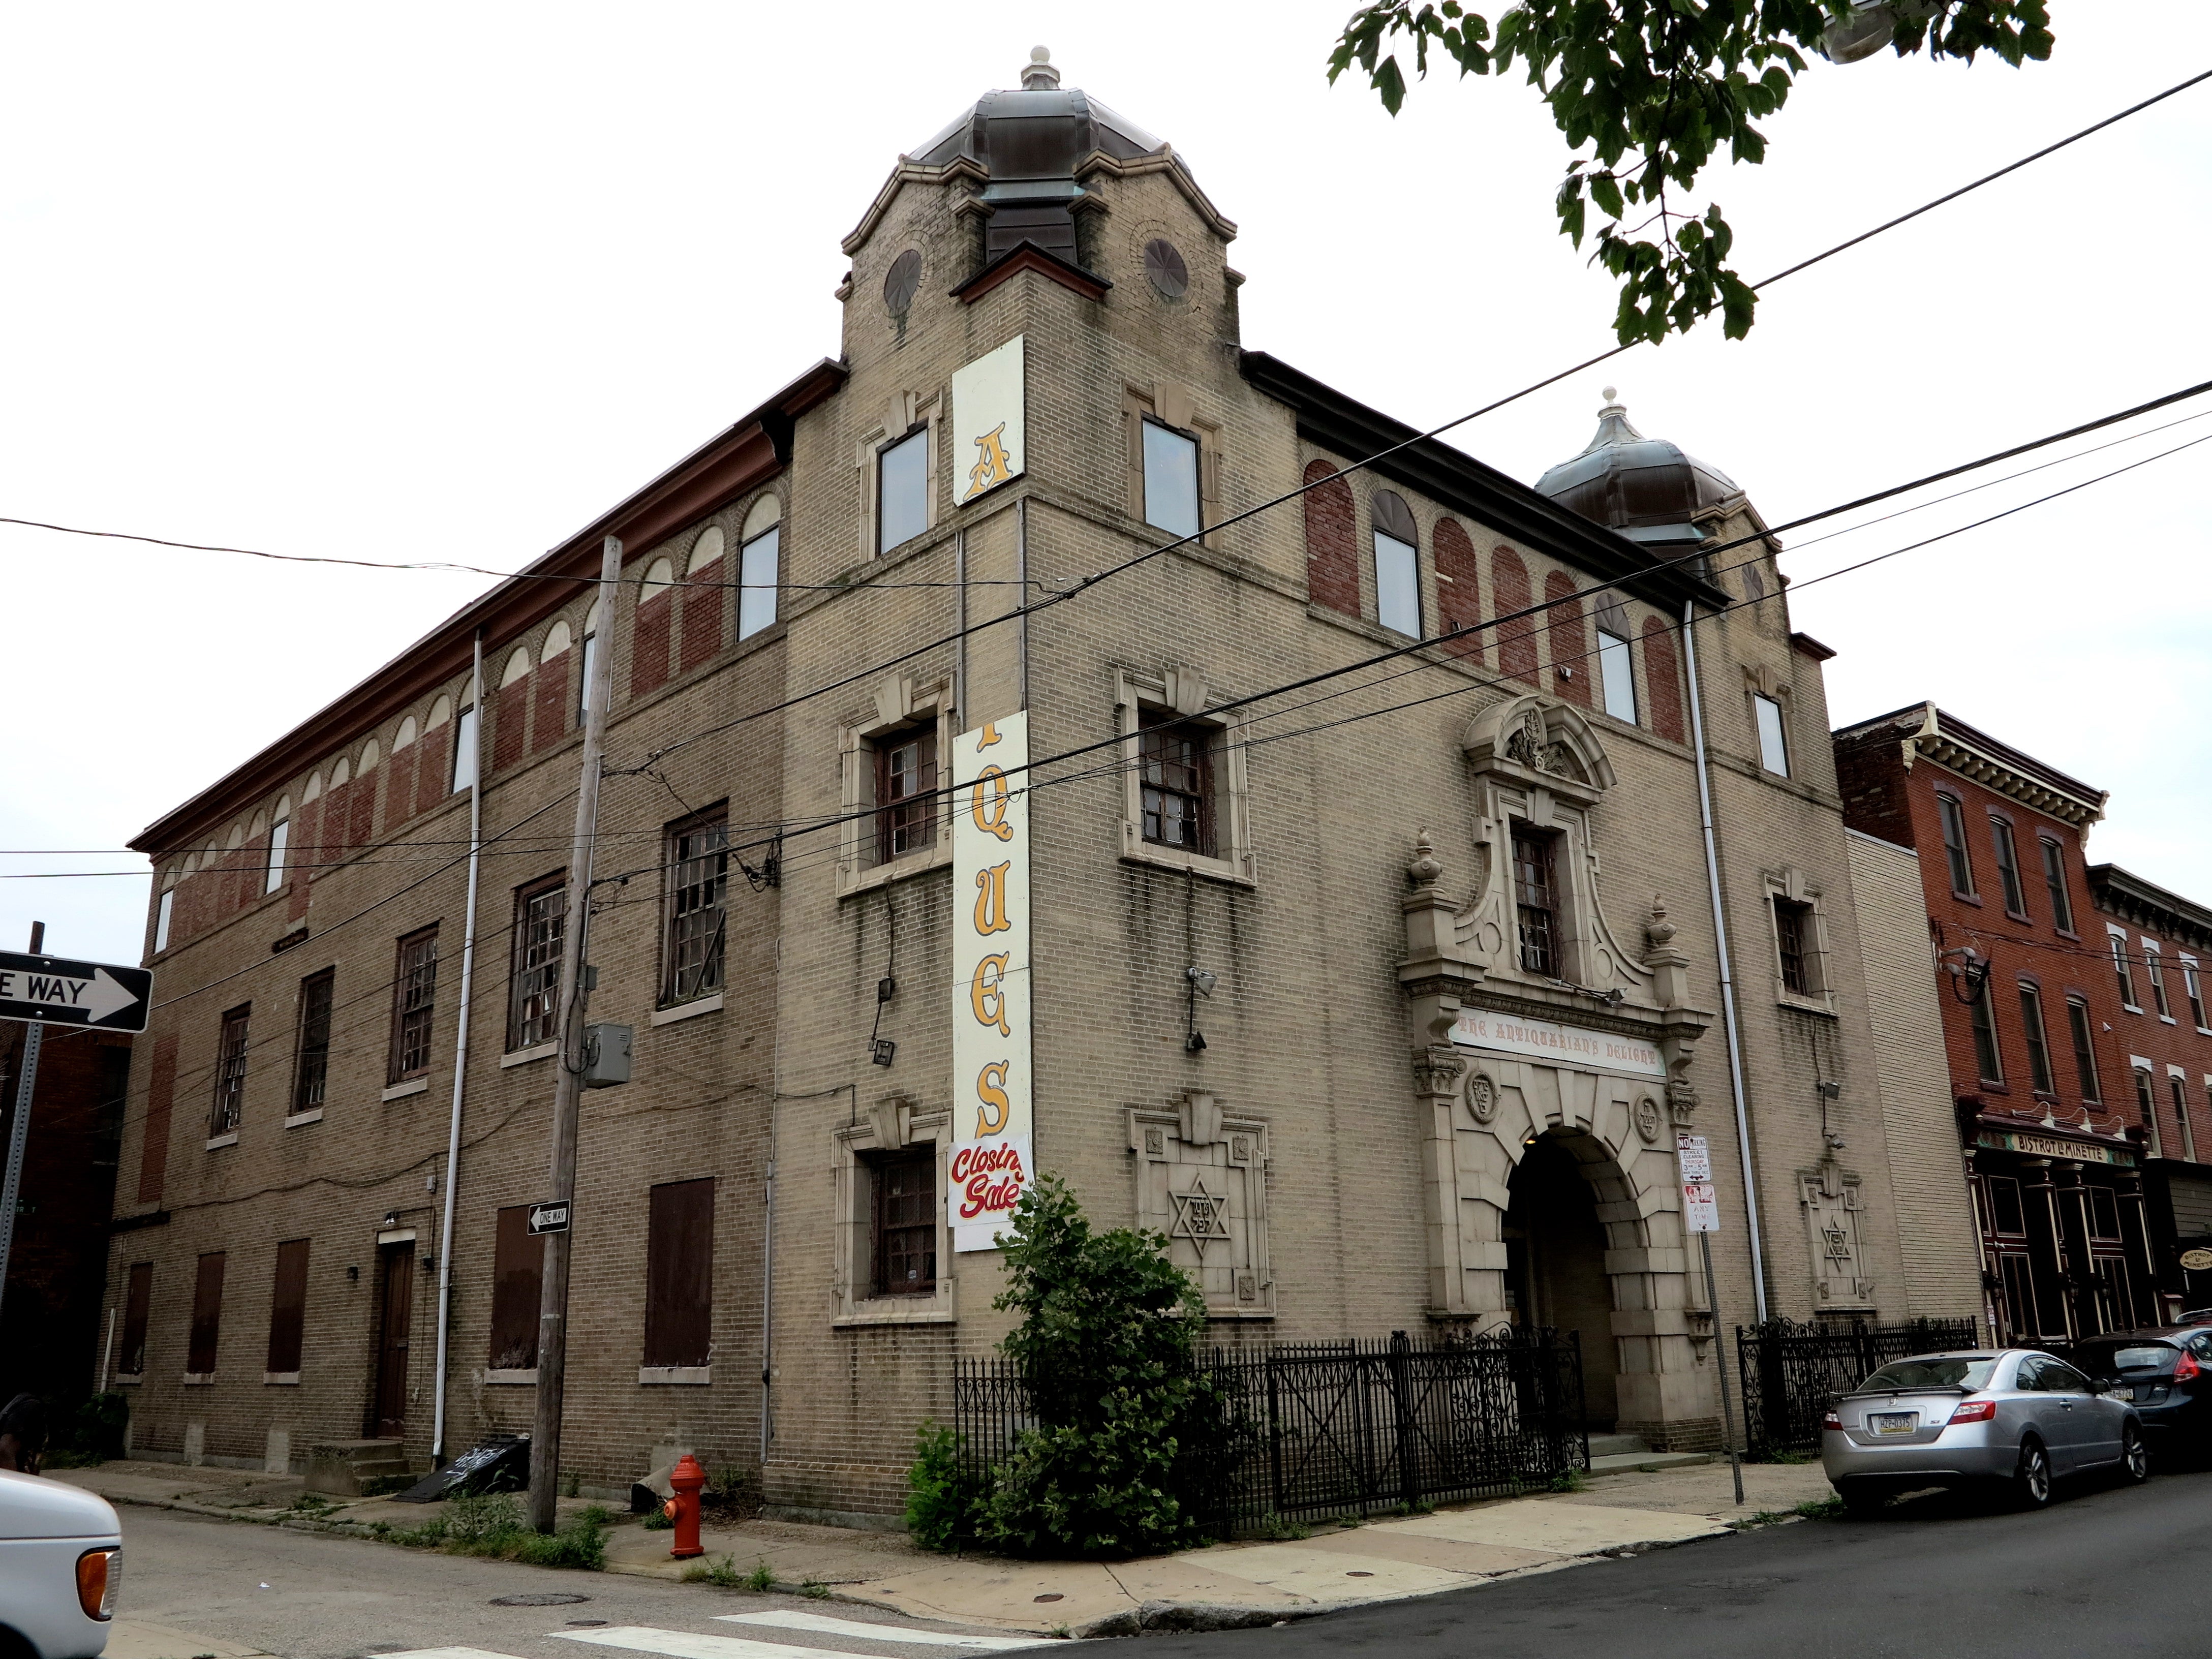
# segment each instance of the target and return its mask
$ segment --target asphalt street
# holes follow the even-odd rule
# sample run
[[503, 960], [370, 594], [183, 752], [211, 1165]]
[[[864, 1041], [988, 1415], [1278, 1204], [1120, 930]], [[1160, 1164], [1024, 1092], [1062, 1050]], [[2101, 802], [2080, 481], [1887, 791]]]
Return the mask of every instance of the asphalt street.
[[[2069, 1490], [2050, 1511], [2023, 1515], [1935, 1495], [1895, 1505], [1881, 1519], [1802, 1522], [1430, 1597], [1340, 1612], [1265, 1630], [1141, 1638], [1148, 1659], [1236, 1659], [1239, 1654], [1571, 1659], [1632, 1654], [1637, 1659], [1871, 1658], [1881, 1656], [2059, 1659], [2075, 1655], [2202, 1655], [2211, 1650], [2212, 1474], [2164, 1474], [2141, 1489], [2106, 1485]], [[729, 1659], [742, 1641], [842, 1654], [927, 1658], [957, 1650], [912, 1645], [889, 1615], [843, 1604], [428, 1554], [380, 1544], [126, 1508], [124, 1614], [294, 1659], [347, 1659], [459, 1647], [517, 1659], [608, 1659], [621, 1651]], [[835, 1623], [828, 1631], [730, 1624], [717, 1615], [793, 1613]], [[495, 1600], [535, 1594], [585, 1596], [562, 1605], [495, 1606]]]

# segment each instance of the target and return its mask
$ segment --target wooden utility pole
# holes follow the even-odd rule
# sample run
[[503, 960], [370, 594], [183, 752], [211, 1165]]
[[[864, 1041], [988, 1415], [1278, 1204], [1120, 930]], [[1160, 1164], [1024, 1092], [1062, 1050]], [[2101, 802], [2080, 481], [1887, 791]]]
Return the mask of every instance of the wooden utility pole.
[[535, 1418], [531, 1448], [529, 1522], [541, 1534], [555, 1530], [565, 1374], [566, 1333], [576, 1155], [583, 1068], [584, 955], [605, 738], [611, 698], [613, 625], [621, 572], [622, 543], [611, 535], [605, 538], [599, 586], [599, 639], [591, 662], [574, 831], [564, 895], [557, 1030], [559, 1051], [550, 1144], [549, 1202], [568, 1207], [569, 1224], [544, 1235]]

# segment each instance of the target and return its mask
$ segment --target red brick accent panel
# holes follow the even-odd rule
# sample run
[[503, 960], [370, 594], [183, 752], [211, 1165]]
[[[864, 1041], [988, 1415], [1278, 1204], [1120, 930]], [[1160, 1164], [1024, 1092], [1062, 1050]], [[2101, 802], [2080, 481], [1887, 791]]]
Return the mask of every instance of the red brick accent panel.
[[372, 771], [356, 776], [349, 786], [347, 841], [350, 848], [357, 849], [368, 846], [374, 838], [376, 802], [380, 772]]
[[1326, 479], [1306, 491], [1304, 498], [1310, 601], [1356, 617], [1360, 612], [1355, 507], [1352, 492], [1331, 463], [1316, 459], [1305, 469], [1306, 482]]
[[395, 751], [390, 760], [390, 781], [386, 793], [387, 827], [396, 828], [412, 817], [415, 810], [416, 775], [422, 745], [419, 738], [416, 742]]
[[[1501, 624], [1498, 630], [1499, 665], [1502, 672], [1536, 687], [1540, 671], [1534, 620], [1525, 618]], [[1512, 548], [1498, 545], [1492, 556], [1493, 596], [1498, 614], [1504, 616], [1526, 610], [1533, 601], [1531, 581], [1526, 565]]]
[[526, 714], [532, 678], [527, 675], [500, 689], [495, 698], [492, 760], [493, 770], [504, 770], [521, 762], [526, 751]]
[[1577, 585], [1564, 570], [1548, 572], [1545, 583], [1546, 601], [1553, 606], [1549, 613], [1550, 653], [1557, 680], [1554, 690], [1566, 700], [1586, 708], [1591, 705], [1590, 691], [1592, 668], [1581, 599], [1573, 597]]
[[717, 585], [723, 580], [726, 560], [718, 560], [707, 566], [692, 579], [698, 586], [687, 586], [682, 598], [681, 672], [687, 673], [709, 661], [721, 651], [724, 635], [724, 615], [729, 591]]
[[414, 812], [418, 815], [437, 806], [445, 797], [450, 780], [450, 746], [453, 726], [451, 721], [426, 732], [417, 748]]
[[164, 1033], [155, 1037], [150, 1066], [137, 1199], [140, 1203], [159, 1203], [162, 1195], [169, 1146], [173, 1102], [177, 1068], [178, 1039], [173, 1033]]
[[639, 605], [635, 611], [629, 696], [637, 698], [659, 689], [670, 677], [671, 635], [675, 602], [672, 590], [661, 589]]
[[572, 649], [538, 666], [532, 678], [532, 753], [541, 753], [554, 747], [566, 736], [569, 706], [569, 670], [571, 659], [577, 653]]
[[[1480, 622], [1482, 616], [1477, 556], [1468, 535], [1455, 519], [1439, 518], [1432, 536], [1432, 549], [1437, 578], [1442, 631], [1447, 633]], [[1485, 639], [1479, 631], [1447, 643], [1445, 648], [1455, 654], [1480, 662]]]
[[1651, 729], [1660, 736], [1679, 743], [1686, 741], [1681, 708], [1677, 652], [1671, 628], [1658, 617], [1648, 617], [1643, 628], [1643, 642], [1646, 688], [1646, 708]]

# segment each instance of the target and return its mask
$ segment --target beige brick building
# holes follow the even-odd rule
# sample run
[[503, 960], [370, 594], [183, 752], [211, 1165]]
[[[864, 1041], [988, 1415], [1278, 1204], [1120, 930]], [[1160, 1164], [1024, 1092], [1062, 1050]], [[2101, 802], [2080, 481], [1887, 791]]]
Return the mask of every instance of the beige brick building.
[[[1753, 1204], [1767, 1309], [1793, 1316], [1972, 1312], [1972, 1294], [1915, 1253], [1890, 1173], [1899, 1108], [1878, 1064], [1815, 642], [1790, 630], [1772, 547], [1741, 489], [1607, 408], [1590, 447], [1532, 489], [1241, 344], [1228, 222], [1170, 149], [1036, 64], [899, 164], [849, 238], [842, 350], [141, 837], [162, 873], [148, 940], [160, 1004], [128, 1120], [111, 1280], [137, 1445], [258, 1462], [370, 1434], [433, 1453], [443, 1271], [449, 1268], [445, 1449], [530, 1420], [538, 1267], [520, 1208], [541, 1196], [555, 1066], [545, 964], [556, 957], [585, 659], [608, 652], [615, 681], [589, 940], [592, 1018], [635, 1028], [635, 1080], [584, 1100], [564, 1454], [586, 1488], [618, 1489], [682, 1445], [711, 1463], [760, 1464], [770, 1497], [797, 1510], [895, 1511], [916, 1423], [948, 1408], [951, 1360], [998, 1338], [996, 1255], [953, 1247], [977, 1081], [955, 1052], [963, 1014], [1030, 1034], [1027, 1163], [1066, 1175], [1098, 1221], [1161, 1226], [1235, 1345], [1541, 1322], [1582, 1333], [1591, 1419], [1669, 1447], [1715, 1443], [1717, 1327], [1753, 1317]], [[977, 896], [955, 866], [956, 737], [1026, 712], [1026, 888], [1006, 999], [953, 961]], [[1676, 1131], [1708, 1136], [1721, 1194], [1714, 1286], [1682, 1231]], [[471, 846], [467, 757], [481, 733], [483, 835], [466, 1061], [457, 1065]], [[1738, 1031], [1728, 1038], [1692, 716], [1701, 718]], [[599, 605], [591, 581], [605, 534], [625, 543], [623, 591]]]

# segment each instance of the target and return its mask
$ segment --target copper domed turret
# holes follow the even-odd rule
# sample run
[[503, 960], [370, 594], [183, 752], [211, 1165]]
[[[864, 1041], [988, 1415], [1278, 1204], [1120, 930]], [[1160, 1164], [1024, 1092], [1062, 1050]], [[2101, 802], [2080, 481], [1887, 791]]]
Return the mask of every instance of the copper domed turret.
[[1546, 471], [1535, 489], [1582, 515], [1642, 543], [1697, 542], [1704, 538], [1698, 525], [1741, 501], [1744, 492], [1723, 472], [1690, 456], [1671, 441], [1644, 437], [1629, 422], [1614, 388], [1607, 386], [1596, 434], [1581, 454]]

